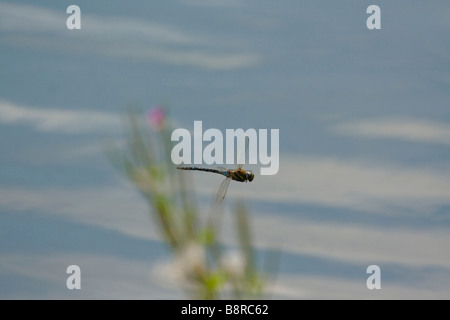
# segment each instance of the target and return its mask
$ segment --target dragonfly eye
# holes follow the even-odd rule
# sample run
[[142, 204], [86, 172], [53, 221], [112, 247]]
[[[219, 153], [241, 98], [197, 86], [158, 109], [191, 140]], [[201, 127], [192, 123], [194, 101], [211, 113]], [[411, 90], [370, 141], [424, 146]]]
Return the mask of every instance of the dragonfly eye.
[[247, 171], [246, 177], [250, 182], [253, 181], [254, 177], [254, 173], [253, 175], [252, 171]]

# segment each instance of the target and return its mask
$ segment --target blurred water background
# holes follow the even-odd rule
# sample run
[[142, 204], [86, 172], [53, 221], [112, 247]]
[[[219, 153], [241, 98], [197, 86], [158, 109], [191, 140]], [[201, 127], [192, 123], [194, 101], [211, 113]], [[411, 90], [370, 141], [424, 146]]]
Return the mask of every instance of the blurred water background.
[[[450, 89], [450, 3], [446, 1], [282, 1], [184, 0], [162, 2], [80, 1], [82, 30], [67, 30], [66, 25], [68, 1], [0, 1], [0, 298], [169, 299], [185, 297], [168, 266], [173, 261], [149, 217], [146, 203], [129, 182], [117, 173], [102, 150], [110, 142], [123, 143], [122, 117], [129, 103], [146, 110], [161, 102], [168, 105], [175, 126], [191, 129], [195, 120], [202, 120], [204, 128], [280, 129], [280, 170], [276, 176], [257, 176], [251, 184], [232, 183], [224, 203], [224, 242], [231, 247], [237, 243], [229, 222], [236, 200], [243, 199], [248, 208], [257, 251], [283, 250], [277, 277], [271, 289], [273, 299], [374, 298], [400, 299], [450, 298]], [[201, 210], [208, 210], [222, 177], [201, 173], [192, 175]], [[82, 290], [66, 289], [67, 265], [78, 264], [82, 271]], [[366, 289], [366, 267], [375, 264], [381, 267], [382, 290]], [[381, 30], [366, 29], [366, 8], [373, 3], [381, 7]]]

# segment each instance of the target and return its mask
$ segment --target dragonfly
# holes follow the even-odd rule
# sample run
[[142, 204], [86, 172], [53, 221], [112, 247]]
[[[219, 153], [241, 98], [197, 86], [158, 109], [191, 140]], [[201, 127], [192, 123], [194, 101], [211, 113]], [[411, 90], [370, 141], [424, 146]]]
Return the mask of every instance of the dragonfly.
[[194, 170], [199, 171], [210, 172], [222, 175], [226, 177], [221, 184], [217, 193], [216, 200], [217, 203], [221, 203], [225, 196], [229, 185], [232, 180], [240, 182], [250, 182], [254, 180], [254, 175], [251, 170], [247, 170], [242, 169], [243, 164], [239, 164], [236, 169], [230, 169], [218, 167], [214, 169], [209, 168], [195, 167], [177, 167], [177, 169], [184, 170]]
[[244, 153], [240, 155], [239, 160], [238, 164], [236, 169], [229, 169], [220, 167], [214, 168], [216, 169], [197, 167], [177, 167], [177, 169], [184, 170], [194, 170], [199, 171], [210, 172], [222, 175], [226, 177], [221, 184], [217, 193], [216, 200], [217, 203], [221, 203], [225, 196], [229, 185], [232, 180], [240, 182], [250, 182], [254, 180], [254, 175], [251, 170], [247, 170], [242, 169], [243, 165], [245, 161], [245, 155], [248, 151], [249, 145], [249, 140], [246, 136], [245, 143], [245, 149]]
[[222, 175], [226, 177], [223, 181], [219, 187], [216, 198], [216, 203], [221, 203], [225, 196], [229, 185], [232, 180], [240, 182], [250, 182], [254, 180], [254, 175], [251, 170], [247, 170], [242, 169], [243, 165], [245, 161], [245, 155], [248, 151], [249, 147], [249, 139], [250, 138], [246, 137], [245, 142], [245, 149], [244, 153], [240, 155], [236, 169], [229, 169], [221, 167], [218, 167], [214, 169], [209, 168], [195, 167], [186, 167], [180, 166], [176, 169], [185, 170], [192, 170], [199, 171], [210, 172]]

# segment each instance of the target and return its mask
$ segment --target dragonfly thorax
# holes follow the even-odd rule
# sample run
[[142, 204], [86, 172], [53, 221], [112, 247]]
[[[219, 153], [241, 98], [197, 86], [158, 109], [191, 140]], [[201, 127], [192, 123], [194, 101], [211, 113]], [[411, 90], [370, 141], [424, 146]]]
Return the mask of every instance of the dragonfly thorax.
[[254, 178], [254, 174], [250, 171], [246, 171], [241, 169], [237, 169], [235, 170], [229, 170], [228, 173], [228, 178], [229, 176], [232, 180], [242, 182], [252, 181]]

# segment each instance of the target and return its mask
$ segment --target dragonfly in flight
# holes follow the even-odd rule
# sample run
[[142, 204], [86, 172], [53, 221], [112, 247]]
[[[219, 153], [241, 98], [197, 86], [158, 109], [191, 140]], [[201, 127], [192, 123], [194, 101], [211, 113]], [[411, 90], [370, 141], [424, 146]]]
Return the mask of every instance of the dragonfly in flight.
[[210, 172], [222, 175], [226, 177], [219, 187], [216, 198], [216, 203], [221, 203], [225, 196], [229, 185], [232, 180], [240, 182], [250, 182], [254, 180], [254, 175], [251, 170], [246, 170], [248, 171], [242, 169], [243, 165], [242, 163], [245, 162], [245, 154], [248, 150], [249, 144], [248, 138], [246, 138], [245, 143], [245, 152], [241, 155], [242, 159], [241, 164], [238, 164], [236, 169], [230, 169], [219, 167], [215, 169], [198, 167], [177, 167], [177, 169], [184, 170], [192, 170], [199, 171]]
[[255, 175], [249, 170], [247, 171], [242, 169], [243, 164], [239, 164], [236, 169], [217, 168], [215, 169], [196, 167], [177, 167], [177, 169], [184, 170], [192, 170], [208, 172], [216, 173], [222, 175], [226, 177], [224, 181], [221, 184], [218, 191], [216, 199], [217, 203], [221, 203], [225, 196], [228, 189], [229, 183], [230, 185], [231, 180], [242, 182], [253, 181]]

